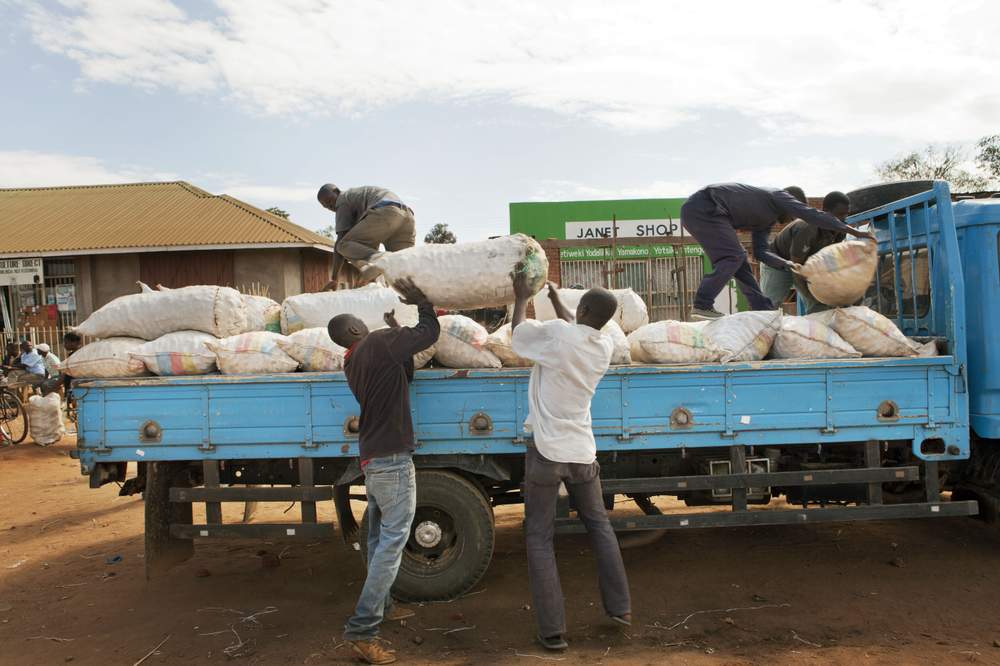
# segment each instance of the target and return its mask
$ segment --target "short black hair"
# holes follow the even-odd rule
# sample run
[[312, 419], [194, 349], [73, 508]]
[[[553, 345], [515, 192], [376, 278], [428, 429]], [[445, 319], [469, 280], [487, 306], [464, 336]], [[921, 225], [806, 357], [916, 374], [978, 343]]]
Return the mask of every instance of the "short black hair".
[[75, 332], [70, 331], [63, 334], [65, 335], [63, 337], [64, 342], [82, 342], [82, 336]]
[[339, 194], [340, 190], [337, 186], [331, 183], [327, 183], [320, 187], [317, 193], [317, 200], [321, 202], [327, 197], [336, 193]]
[[354, 315], [345, 313], [333, 317], [328, 323], [328, 334], [332, 341], [338, 345], [347, 349], [368, 335], [369, 331], [367, 327], [362, 320]]
[[827, 211], [832, 209], [838, 205], [843, 205], [849, 208], [851, 203], [849, 197], [841, 191], [831, 191], [824, 197], [822, 206], [823, 210]]
[[805, 205], [807, 203], [807, 199], [805, 194], [802, 188], [797, 186], [788, 186], [783, 189], [783, 191], [791, 195], [796, 199]]
[[614, 315], [618, 308], [618, 302], [613, 293], [601, 287], [597, 287], [589, 290], [582, 296], [577, 309], [577, 323], [584, 324], [599, 330], [603, 328]]

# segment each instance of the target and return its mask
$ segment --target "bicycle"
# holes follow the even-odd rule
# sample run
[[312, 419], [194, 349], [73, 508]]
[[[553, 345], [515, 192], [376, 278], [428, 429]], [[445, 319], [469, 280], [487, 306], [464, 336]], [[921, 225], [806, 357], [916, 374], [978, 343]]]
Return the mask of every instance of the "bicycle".
[[28, 415], [24, 405], [14, 389], [4, 378], [0, 384], [0, 446], [12, 446], [22, 443], [28, 435], [29, 430]]

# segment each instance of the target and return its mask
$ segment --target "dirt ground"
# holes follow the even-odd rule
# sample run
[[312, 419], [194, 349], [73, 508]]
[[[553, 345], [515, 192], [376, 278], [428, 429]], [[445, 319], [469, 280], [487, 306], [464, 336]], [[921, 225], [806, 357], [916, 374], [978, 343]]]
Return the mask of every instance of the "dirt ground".
[[[671, 532], [658, 543], [624, 551], [634, 598], [635, 627], [621, 632], [602, 617], [586, 536], [559, 537], [557, 547], [568, 610], [571, 651], [553, 658], [534, 644], [519, 506], [497, 510], [497, 544], [493, 564], [473, 593], [453, 602], [419, 606], [415, 619], [385, 626], [383, 634], [406, 664], [529, 664], [537, 662], [651, 664], [887, 664], [1000, 663], [1000, 627], [997, 620], [1000, 532], [972, 519], [917, 520], [883, 523]], [[0, 450], [0, 663], [9, 664], [167, 664], [220, 662], [334, 664], [354, 662], [339, 636], [364, 576], [360, 557], [341, 542], [217, 542], [200, 545], [193, 560], [148, 583], [143, 576], [143, 507], [139, 497], [119, 498], [115, 485], [92, 491], [69, 455], [72, 439], [49, 449], [29, 445]], [[275, 519], [288, 507], [271, 505], [259, 517]], [[320, 513], [331, 520], [332, 507]]]

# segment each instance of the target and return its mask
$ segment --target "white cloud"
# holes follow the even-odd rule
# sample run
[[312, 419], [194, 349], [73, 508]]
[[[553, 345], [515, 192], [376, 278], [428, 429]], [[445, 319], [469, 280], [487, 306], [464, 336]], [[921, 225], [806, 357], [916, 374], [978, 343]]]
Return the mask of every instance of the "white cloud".
[[916, 141], [967, 140], [995, 130], [1000, 111], [1000, 71], [993, 27], [1000, 22], [1000, 3], [986, 1], [955, 3], [945, 12], [931, 0], [818, 0], [806, 3], [789, 0], [755, 3], [720, 0], [681, 4], [642, 0], [611, 5], [594, 0], [563, 4], [523, 0], [463, 2], [349, 2], [345, 0], [289, 0], [281, 3], [217, 0], [218, 19], [196, 21], [168, 0], [65, 0], [60, 11], [32, 8], [27, 19], [38, 46], [77, 61], [86, 80], [228, 96], [263, 114], [325, 113], [362, 114], [376, 107], [420, 99], [445, 100], [496, 99], [635, 131], [666, 128], [697, 118], [704, 109], [736, 110], [760, 121], [768, 131], [837, 135], [884, 135]]
[[[740, 182], [767, 187], [782, 187], [797, 185], [803, 188], [809, 197], [821, 197], [833, 190], [849, 191], [874, 182], [872, 163], [867, 162], [813, 157], [793, 158], [787, 162], [743, 169], [717, 171], [713, 182]], [[557, 201], [649, 198], [684, 198], [710, 183], [691, 180], [658, 180], [646, 183], [630, 184], [619, 187], [598, 186], [571, 180], [546, 180], [541, 182], [531, 197], [531, 201]]]
[[0, 151], [0, 188], [57, 186], [66, 185], [84, 185], [114, 183], [177, 180], [177, 175], [131, 166], [113, 168], [94, 157], [30, 151]]
[[667, 181], [659, 180], [644, 184], [628, 185], [617, 188], [597, 186], [570, 180], [543, 180], [531, 197], [531, 201], [562, 201], [653, 198], [685, 198], [702, 186], [691, 181]]

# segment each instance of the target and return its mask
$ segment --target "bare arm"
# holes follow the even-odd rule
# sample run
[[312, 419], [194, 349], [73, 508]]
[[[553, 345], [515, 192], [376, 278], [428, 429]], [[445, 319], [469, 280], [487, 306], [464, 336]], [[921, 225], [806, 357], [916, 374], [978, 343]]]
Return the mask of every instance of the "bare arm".
[[511, 275], [515, 296], [515, 300], [512, 317], [512, 331], [526, 319], [526, 311], [528, 302], [532, 295], [531, 290], [527, 282], [526, 275], [519, 264]]
[[558, 288], [556, 284], [550, 281], [546, 285], [549, 291], [548, 296], [555, 312], [558, 318], [569, 323], [574, 323], [576, 318], [572, 315], [562, 302], [558, 294]]

